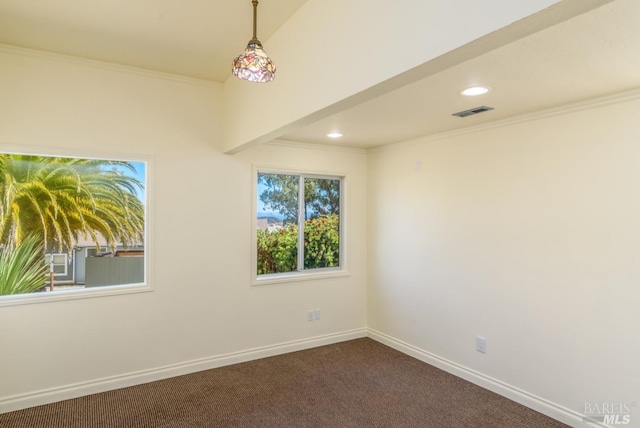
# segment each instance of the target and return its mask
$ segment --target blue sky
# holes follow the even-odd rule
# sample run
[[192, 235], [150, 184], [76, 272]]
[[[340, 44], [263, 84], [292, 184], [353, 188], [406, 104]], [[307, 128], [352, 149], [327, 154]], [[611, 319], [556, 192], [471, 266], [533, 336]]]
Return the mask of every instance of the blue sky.
[[260, 216], [260, 214], [269, 213], [273, 213], [274, 217], [281, 219], [283, 218], [279, 211], [275, 211], [271, 209], [267, 209], [264, 204], [260, 199], [260, 194], [268, 187], [265, 185], [258, 182], [257, 189], [257, 215]]
[[134, 177], [139, 180], [143, 184], [144, 188], [141, 192], [138, 190], [138, 198], [144, 203], [146, 199], [146, 190], [147, 186], [146, 179], [145, 175], [146, 175], [146, 162], [130, 162], [135, 167], [136, 171]]
[[257, 211], [258, 213], [265, 212], [270, 212], [273, 210], [266, 210], [264, 204], [260, 199], [260, 195], [266, 188], [265, 184], [258, 183], [257, 188]]
[[137, 172], [133, 173], [128, 169], [121, 167], [114, 167], [117, 171], [121, 172], [125, 175], [134, 177], [142, 183], [145, 189], [137, 192], [138, 199], [140, 199], [144, 204], [146, 200], [146, 192], [147, 184], [145, 179], [146, 171], [146, 162], [128, 161], [131, 165], [135, 167], [136, 171]]

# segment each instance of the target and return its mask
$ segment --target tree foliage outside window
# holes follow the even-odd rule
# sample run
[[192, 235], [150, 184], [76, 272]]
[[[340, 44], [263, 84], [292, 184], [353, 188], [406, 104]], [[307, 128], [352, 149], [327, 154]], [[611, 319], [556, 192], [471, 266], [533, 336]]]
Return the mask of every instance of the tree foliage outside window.
[[32, 235], [25, 238], [21, 245], [13, 249], [5, 248], [0, 249], [0, 295], [7, 295], [31, 293], [43, 287], [45, 275], [47, 271], [47, 267], [42, 261], [42, 249], [39, 244], [39, 237]]
[[332, 177], [310, 176], [292, 174], [258, 173], [259, 204], [264, 210], [258, 213], [257, 248], [257, 274], [262, 275], [325, 268], [336, 268], [340, 266], [340, 197], [341, 179]]
[[[127, 248], [133, 245], [144, 245], [145, 207], [139, 196], [144, 190], [144, 181], [136, 177], [136, 162], [0, 153], [0, 257], [19, 265], [21, 260], [26, 260], [24, 254], [26, 247], [39, 254], [39, 264], [45, 265], [45, 253], [71, 253], [73, 248], [81, 241], [94, 244], [96, 248], [107, 247], [113, 250], [119, 247]], [[2, 287], [0, 294], [15, 294], [7, 291], [12, 288], [10, 284]], [[15, 285], [14, 291], [22, 293], [29, 289]], [[13, 276], [11, 281], [16, 282], [17, 278]], [[42, 286], [46, 280], [43, 274]]]

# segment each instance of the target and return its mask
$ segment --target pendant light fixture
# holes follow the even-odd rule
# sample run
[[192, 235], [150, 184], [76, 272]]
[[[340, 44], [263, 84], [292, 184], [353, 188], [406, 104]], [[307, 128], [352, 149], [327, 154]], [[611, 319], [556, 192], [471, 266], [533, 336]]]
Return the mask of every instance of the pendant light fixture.
[[252, 0], [253, 10], [253, 37], [249, 42], [244, 52], [234, 59], [232, 69], [233, 75], [241, 79], [253, 82], [260, 82], [258, 83], [268, 82], [274, 79], [276, 70], [275, 65], [264, 51], [261, 43], [257, 38], [257, 12], [258, 0]]

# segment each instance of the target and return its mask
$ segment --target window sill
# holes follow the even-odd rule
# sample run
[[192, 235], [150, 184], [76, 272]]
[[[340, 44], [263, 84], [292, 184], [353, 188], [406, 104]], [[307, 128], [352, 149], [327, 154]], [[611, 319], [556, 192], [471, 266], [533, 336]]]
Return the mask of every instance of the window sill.
[[265, 285], [304, 281], [328, 279], [349, 276], [348, 271], [341, 269], [331, 269], [323, 272], [298, 272], [263, 275], [252, 280], [252, 285]]
[[91, 298], [98, 297], [119, 295], [148, 292], [153, 290], [148, 284], [128, 284], [126, 285], [102, 286], [90, 288], [54, 291], [52, 292], [43, 292], [24, 294], [0, 296], [0, 307], [41, 303]]

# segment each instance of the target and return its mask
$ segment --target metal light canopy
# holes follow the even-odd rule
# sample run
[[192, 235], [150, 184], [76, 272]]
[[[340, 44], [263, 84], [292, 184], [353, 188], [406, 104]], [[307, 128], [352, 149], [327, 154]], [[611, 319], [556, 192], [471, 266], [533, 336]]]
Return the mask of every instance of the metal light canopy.
[[249, 42], [244, 52], [234, 59], [232, 69], [233, 75], [241, 79], [253, 82], [264, 83], [274, 80], [276, 68], [273, 62], [264, 51], [261, 43], [257, 38], [257, 12], [258, 0], [252, 0], [253, 10], [253, 37]]

